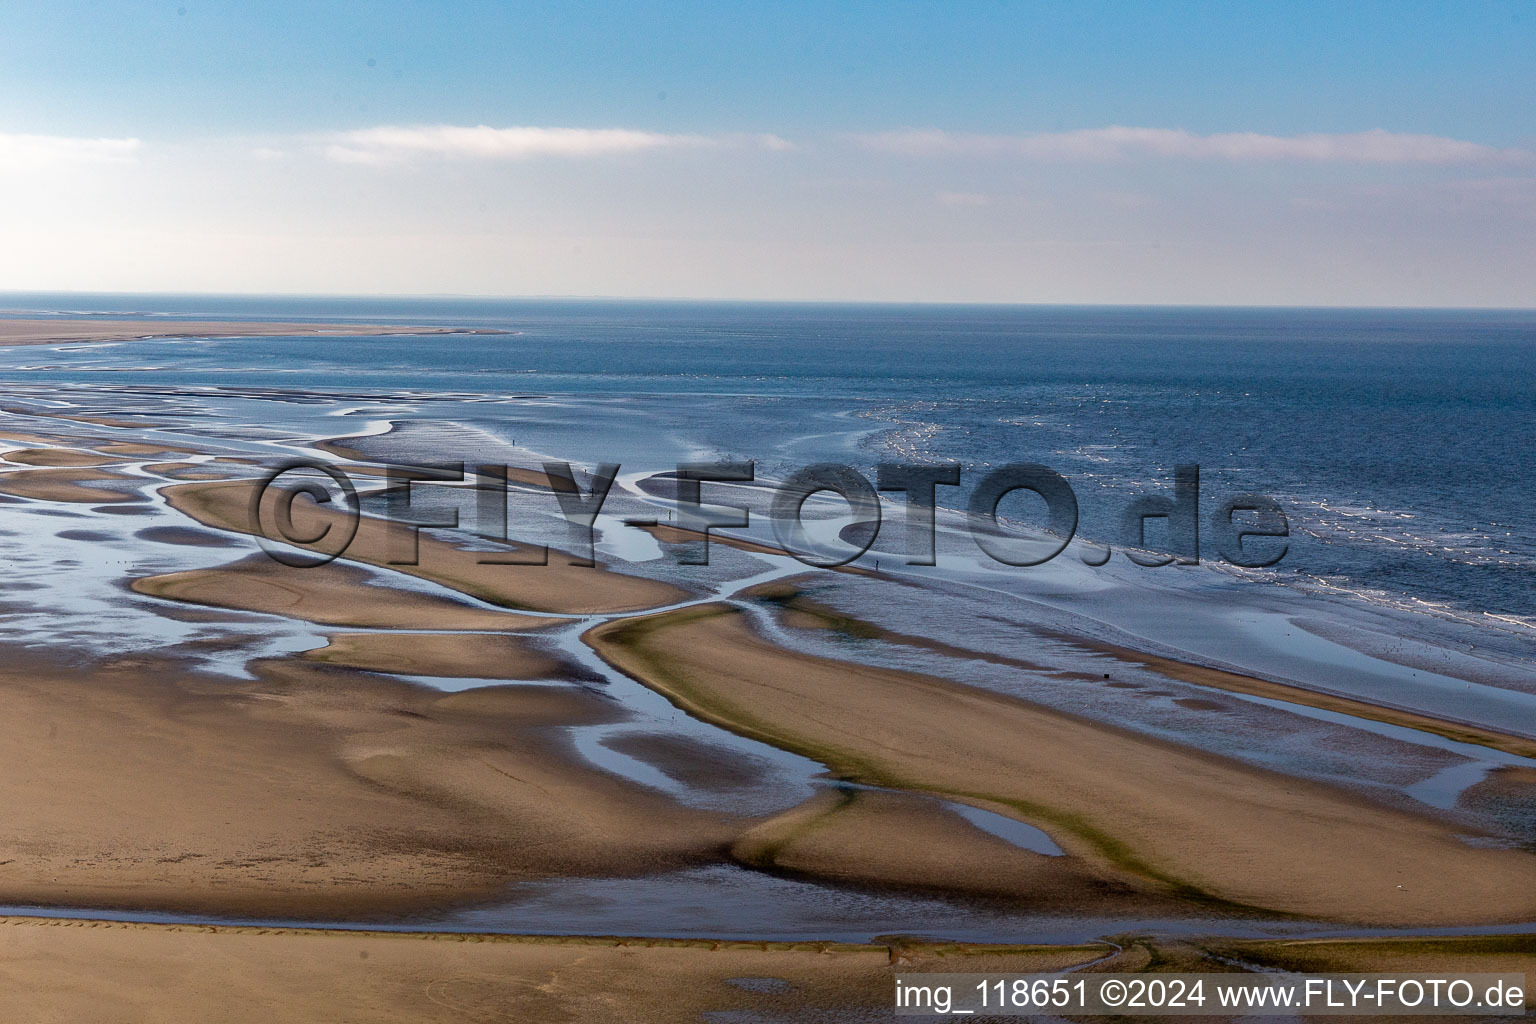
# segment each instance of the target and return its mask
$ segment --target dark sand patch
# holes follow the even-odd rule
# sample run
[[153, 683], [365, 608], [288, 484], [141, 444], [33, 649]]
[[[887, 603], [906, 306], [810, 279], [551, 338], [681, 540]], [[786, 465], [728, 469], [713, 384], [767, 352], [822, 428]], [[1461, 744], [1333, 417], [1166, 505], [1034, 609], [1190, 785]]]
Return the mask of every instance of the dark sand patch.
[[179, 526], [147, 527], [136, 532], [135, 536], [140, 539], [156, 543], [184, 546], [215, 548], [235, 548], [248, 546], [248, 542], [228, 535], [211, 531]]
[[1178, 698], [1173, 702], [1179, 706], [1190, 710], [1216, 712], [1230, 712], [1234, 710], [1233, 706], [1216, 701], [1200, 698]]
[[164, 649], [164, 653], [173, 656], [180, 653], [202, 654], [207, 653], [219, 653], [251, 649], [264, 643], [266, 638], [258, 634], [240, 632], [199, 637], [184, 641]]
[[1483, 780], [1465, 790], [1458, 801], [1458, 806], [1476, 810], [1496, 820], [1512, 837], [1520, 837], [1528, 847], [1536, 848], [1536, 769], [1519, 766], [1503, 766], [1490, 771]]
[[79, 530], [66, 530], [60, 531], [55, 535], [62, 539], [80, 541], [90, 543], [110, 542], [119, 539], [115, 534], [98, 531], [81, 529]]

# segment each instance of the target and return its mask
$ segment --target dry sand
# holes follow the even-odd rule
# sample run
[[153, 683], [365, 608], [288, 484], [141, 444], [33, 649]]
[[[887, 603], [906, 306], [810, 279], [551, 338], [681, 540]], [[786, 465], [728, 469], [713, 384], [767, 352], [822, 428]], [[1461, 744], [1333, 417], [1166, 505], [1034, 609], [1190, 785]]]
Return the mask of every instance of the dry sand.
[[1380, 806], [1338, 789], [1261, 770], [948, 681], [786, 651], [755, 634], [740, 611], [716, 604], [598, 626], [587, 635], [606, 660], [655, 688], [689, 713], [819, 760], [847, 779], [884, 787], [941, 793], [1015, 816], [1044, 829], [1087, 870], [1106, 880], [1180, 898], [1327, 919], [1402, 925], [1524, 921], [1536, 917], [1536, 856], [1524, 851], [1476, 848], [1434, 820]]

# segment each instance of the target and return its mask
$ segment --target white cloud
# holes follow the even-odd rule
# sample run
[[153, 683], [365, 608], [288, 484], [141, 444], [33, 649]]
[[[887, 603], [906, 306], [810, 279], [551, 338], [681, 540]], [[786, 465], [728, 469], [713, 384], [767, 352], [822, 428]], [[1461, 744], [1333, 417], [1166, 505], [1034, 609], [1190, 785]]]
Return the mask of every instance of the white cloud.
[[423, 126], [385, 126], [342, 133], [327, 149], [327, 155], [338, 161], [370, 163], [385, 162], [424, 156], [452, 159], [516, 160], [545, 156], [583, 157], [635, 152], [675, 145], [696, 145], [702, 140], [695, 136], [675, 136], [635, 130], [544, 127], [493, 128], [488, 126], [427, 125]]
[[43, 167], [67, 163], [86, 163], [129, 160], [143, 147], [138, 138], [92, 138], [0, 133], [0, 168]]
[[1202, 160], [1320, 162], [1376, 164], [1454, 164], [1531, 161], [1536, 155], [1521, 149], [1505, 149], [1439, 136], [1388, 132], [1380, 129], [1350, 134], [1311, 133], [1286, 137], [1247, 132], [1198, 135], [1182, 130], [1113, 126], [1104, 128], [1021, 135], [997, 135], [952, 133], [939, 130], [907, 130], [854, 136], [856, 142], [868, 149], [913, 156], [1007, 156], [1039, 160], [1116, 161], [1138, 156]]
[[460, 160], [516, 161], [544, 157], [584, 158], [626, 154], [662, 149], [745, 145], [772, 151], [794, 150], [794, 143], [772, 134], [713, 137], [693, 134], [671, 134], [629, 129], [519, 126], [498, 128], [488, 126], [418, 125], [414, 126], [382, 126], [341, 133], [324, 139], [324, 154], [332, 160], [345, 163], [385, 164], [424, 158]]

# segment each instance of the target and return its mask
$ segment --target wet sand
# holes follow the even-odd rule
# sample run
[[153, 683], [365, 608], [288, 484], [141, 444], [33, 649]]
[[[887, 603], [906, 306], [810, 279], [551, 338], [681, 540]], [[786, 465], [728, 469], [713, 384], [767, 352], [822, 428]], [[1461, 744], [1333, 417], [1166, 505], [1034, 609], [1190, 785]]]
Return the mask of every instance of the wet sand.
[[876, 888], [887, 887], [908, 891], [937, 890], [970, 896], [1026, 903], [1031, 909], [1081, 914], [1117, 913], [1179, 913], [1175, 903], [1095, 876], [1076, 859], [1031, 852], [977, 828], [931, 799], [904, 793], [852, 789], [826, 792], [746, 833], [732, 846], [732, 855], [743, 864], [787, 874]]
[[247, 474], [235, 469], [202, 463], [168, 462], [144, 465], [144, 471], [171, 479], [185, 481], [212, 481], [229, 479]]
[[1125, 938], [1116, 945], [1000, 947], [912, 943], [876, 945], [541, 938], [137, 924], [0, 917], [0, 981], [7, 993], [8, 1013], [25, 1020], [89, 1020], [112, 1024], [215, 1019], [235, 1024], [331, 1022], [610, 1021], [626, 1024], [733, 1019], [826, 1021], [889, 1019], [896, 973], [1029, 973], [1071, 969], [1154, 974], [1169, 971], [1243, 972], [1239, 964], [1310, 971], [1475, 972], [1534, 973], [1536, 957], [1529, 937], [1242, 943], [1201, 940], [1177, 943]]
[[[1536, 757], [1536, 740], [1400, 709], [1142, 652], [1100, 641], [1037, 628], [1034, 634], [1124, 665], [1148, 668], [1167, 678], [1218, 690], [1264, 697], [1426, 732], [1457, 742], [1469, 743], [1526, 757]], [[792, 628], [828, 630], [853, 639], [897, 644], [930, 651], [950, 657], [999, 664], [1028, 671], [1052, 671], [1042, 666], [1008, 657], [948, 644], [928, 638], [897, 633], [840, 611], [803, 595], [793, 579], [753, 587], [742, 594], [781, 609], [781, 623]], [[1202, 706], [1186, 700], [1182, 705], [1196, 710]]]
[[1374, 973], [1378, 972], [1467, 973], [1527, 973], [1527, 1008], [1536, 1004], [1536, 994], [1528, 985], [1536, 973], [1536, 935], [1510, 936], [1428, 937], [1397, 937], [1366, 939], [1311, 939], [1254, 941], [1208, 940], [1203, 944], [1208, 951], [1262, 968], [1311, 973]]
[[375, 326], [342, 324], [271, 322], [148, 320], [109, 320], [93, 318], [89, 320], [29, 319], [0, 319], [0, 346], [24, 346], [66, 343], [91, 343], [118, 342], [150, 338], [231, 337], [275, 337], [315, 335], [346, 336], [470, 334], [506, 334], [498, 330], [478, 330], [425, 326]]
[[[460, 548], [422, 532], [417, 550], [412, 553], [408, 530], [369, 516], [361, 516], [355, 536], [345, 551], [345, 558], [430, 580], [477, 598], [512, 609], [582, 614], [634, 611], [671, 604], [689, 597], [686, 591], [672, 585], [592, 567], [572, 566], [559, 552], [550, 551], [548, 565], [493, 564], [485, 560], [494, 557], [530, 557], [527, 549], [496, 554]], [[206, 525], [247, 534], [254, 532], [250, 506], [258, 485], [253, 481], [175, 485], [161, 491], [171, 506]], [[347, 528], [343, 513], [294, 503], [294, 522], [300, 531], [316, 530], [323, 525], [334, 524], [339, 532]], [[266, 493], [262, 520], [270, 523], [276, 493]], [[414, 556], [417, 564], [401, 564]]]
[[0, 738], [12, 767], [0, 777], [0, 904], [134, 908], [267, 918], [358, 919], [464, 905], [499, 894], [512, 880], [554, 876], [635, 874], [711, 860], [742, 828], [725, 816], [695, 811], [582, 763], [566, 746], [565, 727], [610, 720], [622, 710], [576, 689], [498, 686], [452, 695], [374, 675], [281, 660], [254, 663], [257, 679], [244, 684], [187, 673], [170, 660], [139, 656], [101, 663], [59, 663], [11, 649], [0, 666]]
[[27, 1020], [86, 1020], [114, 1024], [215, 1020], [236, 1024], [368, 1022], [562, 1021], [661, 1022], [735, 1018], [832, 1020], [885, 1019], [897, 971], [1046, 971], [1087, 963], [1104, 955], [1105, 947], [854, 946], [829, 943], [803, 944], [455, 936], [222, 927], [190, 927], [0, 918], [0, 984], [7, 993], [8, 1015]]
[[346, 627], [415, 630], [490, 630], [533, 629], [558, 624], [561, 619], [505, 613], [442, 596], [415, 592], [376, 581], [368, 571], [340, 562], [307, 568], [287, 567], [259, 553], [218, 568], [198, 569], [134, 580], [131, 588], [138, 593], [176, 601], [239, 610], [273, 613], [322, 624]]
[[826, 763], [842, 778], [882, 787], [938, 793], [1013, 816], [1041, 828], [1098, 877], [1152, 894], [1249, 910], [1382, 925], [1415, 925], [1514, 922], [1536, 918], [1536, 856], [1524, 851], [1474, 848], [1434, 819], [1388, 809], [1337, 788], [1291, 778], [944, 680], [785, 651], [755, 633], [739, 610], [717, 604], [605, 624], [587, 635], [604, 659], [657, 690], [691, 714]]
[[54, 448], [42, 449], [17, 449], [4, 454], [5, 461], [19, 465], [38, 467], [83, 468], [95, 468], [122, 462], [123, 458], [99, 455], [70, 449]]
[[0, 492], [14, 496], [49, 501], [87, 504], [120, 503], [141, 500], [132, 494], [93, 485], [144, 481], [105, 469], [67, 468], [39, 468], [33, 469], [13, 470], [0, 475]]
[[415, 676], [433, 676], [463, 679], [586, 679], [587, 673], [521, 637], [505, 634], [465, 633], [333, 633], [326, 647], [304, 653], [306, 660], [376, 672]]

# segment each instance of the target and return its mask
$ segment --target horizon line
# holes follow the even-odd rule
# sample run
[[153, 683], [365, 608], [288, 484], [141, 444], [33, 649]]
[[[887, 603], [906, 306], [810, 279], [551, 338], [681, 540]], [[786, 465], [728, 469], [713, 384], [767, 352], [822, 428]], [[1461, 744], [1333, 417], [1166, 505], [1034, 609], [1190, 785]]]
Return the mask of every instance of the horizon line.
[[[1203, 302], [1058, 302], [1003, 300], [883, 299], [815, 299], [538, 293], [514, 294], [415, 292], [399, 293], [187, 291], [44, 289], [0, 289], [0, 297], [34, 295], [87, 295], [184, 298], [386, 300], [403, 301], [556, 301], [808, 306], [968, 307], [1086, 309], [1179, 309], [1389, 311], [1536, 312], [1536, 305], [1414, 305], [1278, 302], [1217, 303]], [[0, 309], [0, 313], [22, 311]]]

